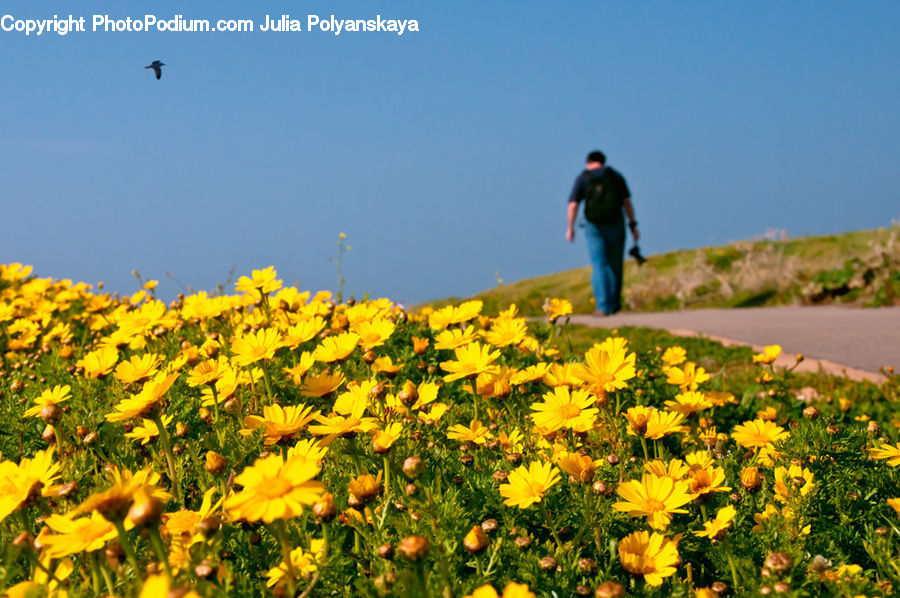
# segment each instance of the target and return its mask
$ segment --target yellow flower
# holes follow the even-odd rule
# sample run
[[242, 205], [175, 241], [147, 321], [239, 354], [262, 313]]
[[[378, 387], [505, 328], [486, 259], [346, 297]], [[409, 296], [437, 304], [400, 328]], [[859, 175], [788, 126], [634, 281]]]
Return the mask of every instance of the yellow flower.
[[479, 421], [472, 419], [469, 427], [458, 424], [448, 429], [447, 438], [454, 439], [480, 444], [484, 444], [492, 437], [488, 428], [483, 425]]
[[425, 338], [413, 336], [412, 338], [413, 346], [413, 350], [414, 354], [419, 355], [423, 354], [427, 349], [430, 342], [428, 338]]
[[561, 298], [548, 298], [543, 305], [543, 310], [552, 324], [559, 318], [573, 313], [573, 306], [567, 299]]
[[625, 500], [613, 504], [613, 510], [625, 512], [634, 517], [647, 516], [650, 527], [660, 530], [666, 529], [671, 521], [672, 513], [687, 513], [687, 511], [679, 508], [695, 498], [690, 492], [689, 486], [686, 482], [674, 480], [668, 476], [662, 477], [651, 474], [643, 474], [641, 481], [633, 480], [620, 484], [617, 493]]
[[725, 473], [723, 468], [717, 467], [709, 467], [707, 468], [697, 469], [693, 470], [691, 477], [688, 481], [691, 493], [700, 496], [714, 492], [727, 492], [732, 488], [720, 485], [725, 481]]
[[318, 398], [336, 391], [346, 380], [344, 376], [341, 372], [336, 373], [324, 372], [324, 373], [309, 377], [301, 387], [301, 395], [307, 397]]
[[284, 345], [293, 349], [297, 348], [302, 343], [312, 340], [326, 325], [325, 319], [319, 316], [315, 316], [311, 318], [306, 318], [284, 330], [283, 341]]
[[496, 371], [496, 367], [491, 363], [501, 355], [499, 350], [491, 352], [490, 347], [476, 341], [464, 346], [455, 349], [456, 361], [445, 361], [440, 364], [441, 368], [449, 373], [444, 376], [445, 381], [452, 381], [468, 377], [475, 377], [480, 373]]
[[333, 406], [334, 412], [328, 416], [318, 415], [315, 419], [321, 425], [310, 425], [309, 430], [312, 434], [326, 436], [322, 443], [327, 447], [335, 438], [355, 432], [365, 433], [375, 429], [377, 425], [377, 419], [363, 416], [368, 405], [368, 389], [372, 388], [367, 384], [353, 387], [348, 391], [340, 395]]
[[586, 483], [592, 481], [597, 467], [601, 462], [595, 461], [586, 455], [581, 455], [577, 453], [570, 453], [564, 452], [557, 456], [556, 462], [560, 469], [579, 482]]
[[549, 364], [542, 362], [518, 371], [514, 373], [510, 379], [510, 383], [513, 385], [519, 385], [524, 384], [542, 379], [549, 370], [550, 366]]
[[775, 469], [775, 497], [777, 501], [787, 503], [792, 498], [798, 496], [799, 489], [799, 496], [806, 496], [814, 489], [813, 474], [809, 470], [797, 465], [792, 465], [788, 468], [780, 466]]
[[639, 405], [627, 409], [623, 416], [628, 420], [629, 424], [627, 431], [629, 435], [643, 436], [646, 431], [650, 418], [656, 411], [655, 408]]
[[598, 396], [605, 396], [606, 393], [627, 387], [627, 381], [636, 376], [635, 362], [636, 358], [635, 353], [628, 353], [623, 338], [620, 342], [614, 337], [601, 344], [595, 344], [585, 355], [585, 364], [580, 364], [575, 367], [575, 376], [588, 385], [590, 392]]
[[453, 309], [449, 324], [458, 324], [466, 322], [473, 319], [479, 315], [483, 306], [483, 302], [480, 300], [469, 300], [461, 304]]
[[154, 375], [157, 371], [159, 366], [162, 362], [162, 357], [153, 353], [149, 353], [139, 356], [133, 356], [129, 360], [119, 363], [112, 376], [124, 384], [135, 383], [146, 379]]
[[24, 412], [22, 417], [39, 417], [43, 408], [46, 406], [55, 405], [65, 401], [71, 398], [71, 387], [68, 385], [57, 385], [50, 389], [44, 390], [40, 396], [35, 399], [35, 405]]
[[380, 454], [386, 453], [390, 449], [393, 444], [399, 437], [403, 429], [402, 424], [395, 422], [386, 426], [385, 430], [380, 430], [375, 433], [373, 440], [373, 449], [375, 453]]
[[549, 489], [559, 481], [559, 472], [548, 462], [533, 461], [529, 467], [521, 466], [509, 474], [507, 483], [499, 487], [500, 494], [505, 498], [504, 502], [505, 506], [514, 506], [524, 509], [541, 501]]
[[666, 349], [663, 354], [661, 360], [668, 366], [678, 366], [686, 360], [686, 353], [685, 349], [679, 346], [673, 346]]
[[283, 282], [276, 278], [277, 273], [272, 265], [262, 270], [252, 270], [251, 277], [241, 276], [235, 286], [236, 292], [247, 293], [258, 291], [261, 295], [266, 295], [281, 288]]
[[644, 434], [646, 438], [656, 440], [672, 433], [686, 432], [687, 428], [680, 425], [685, 417], [682, 413], [677, 413], [662, 411], [654, 409], [649, 418], [646, 429]]
[[244, 428], [239, 432], [243, 435], [248, 435], [261, 426], [264, 430], [264, 445], [273, 445], [286, 439], [293, 439], [299, 431], [321, 413], [317, 411], [313, 412], [313, 407], [304, 405], [290, 406], [283, 407], [277, 404], [263, 406], [263, 416], [250, 415], [244, 418], [243, 423]]
[[773, 406], [767, 406], [765, 409], [757, 411], [757, 419], [768, 421], [775, 421], [777, 416], [777, 409]]
[[84, 368], [84, 376], [89, 379], [102, 378], [111, 372], [115, 366], [119, 356], [118, 351], [113, 347], [105, 347], [86, 354], [76, 365]]
[[270, 328], [259, 329], [255, 334], [251, 333], [236, 338], [232, 343], [233, 360], [236, 365], [243, 366], [249, 365], [261, 360], [268, 360], [273, 358], [277, 350], [282, 346], [281, 337], [278, 331]]
[[683, 368], [672, 366], [667, 369], [667, 383], [679, 386], [683, 391], [688, 390], [697, 390], [698, 385], [709, 380], [710, 376], [705, 372], [704, 368], [696, 366], [693, 362], [686, 362]]
[[267, 574], [267, 587], [272, 587], [284, 582], [285, 578], [290, 574], [291, 569], [299, 576], [305, 578], [310, 576], [315, 573], [318, 567], [318, 563], [325, 557], [325, 544], [323, 539], [318, 539], [314, 538], [310, 540], [310, 550], [306, 551], [301, 546], [290, 552], [291, 568], [283, 560], [278, 566], [269, 570]]
[[[173, 595], [168, 576], [164, 574], [149, 575], [143, 584], [139, 598], [161, 598]], [[192, 590], [182, 593], [176, 593], [183, 598], [199, 598], [198, 594]]]
[[473, 593], [466, 596], [463, 598], [535, 598], [535, 594], [529, 590], [527, 584], [521, 584], [514, 582], [509, 582], [504, 590], [501, 597], [497, 592], [489, 583], [475, 589]]
[[549, 370], [544, 376], [542, 381], [549, 386], [553, 387], [560, 386], [565, 386], [576, 387], [581, 386], [581, 380], [577, 375], [577, 369], [584, 366], [581, 364], [570, 363], [558, 364], [550, 364]]
[[170, 494], [157, 487], [161, 475], [147, 468], [141, 470], [133, 474], [128, 470], [120, 471], [116, 466], [112, 466], [107, 473], [108, 478], [112, 485], [106, 490], [92, 494], [80, 505], [71, 512], [72, 515], [97, 511], [105, 518], [109, 520], [124, 519], [136, 496], [147, 498], [151, 497], [160, 500], [164, 503], [172, 498]]
[[677, 544], [660, 534], [643, 531], [639, 531], [631, 533], [620, 541], [618, 547], [621, 565], [630, 573], [634, 575], [643, 575], [646, 583], [655, 587], [661, 585], [664, 578], [674, 575], [676, 571], [675, 566], [678, 560]]
[[578, 431], [586, 431], [593, 427], [599, 409], [591, 407], [596, 399], [584, 390], [570, 391], [568, 387], [560, 386], [550, 392], [543, 394], [543, 403], [533, 403], [530, 408], [536, 413], [532, 413], [532, 418], [537, 426], [553, 431], [563, 428], [574, 429]]
[[703, 531], [694, 531], [695, 535], [711, 539], [718, 539], [731, 524], [736, 514], [736, 510], [732, 505], [728, 505], [718, 511], [715, 518], [711, 521], [705, 522]]
[[57, 488], [54, 484], [59, 476], [60, 465], [53, 460], [53, 447], [43, 451], [37, 451], [33, 458], [24, 458], [17, 464], [10, 461], [0, 461], [0, 522], [15, 511], [31, 497], [42, 496], [49, 496], [55, 492]]
[[323, 339], [321, 343], [313, 352], [313, 357], [318, 361], [329, 363], [346, 359], [359, 344], [360, 338], [358, 334], [351, 332], [344, 332], [334, 336], [330, 336]]
[[209, 359], [199, 363], [188, 373], [187, 384], [191, 387], [195, 387], [214, 384], [229, 372], [230, 368], [229, 361], [224, 357], [220, 357], [216, 359]]
[[732, 433], [732, 438], [740, 445], [746, 448], [755, 448], [767, 446], [769, 444], [789, 437], [789, 433], [783, 428], [770, 421], [766, 421], [761, 419], [757, 419], [740, 424], [735, 426]]
[[782, 351], [781, 345], [769, 345], [764, 347], [763, 352], [753, 356], [753, 362], [755, 363], [772, 364]]
[[115, 412], [106, 415], [106, 420], [113, 422], [124, 421], [134, 418], [141, 417], [153, 411], [160, 403], [174, 382], [179, 377], [177, 373], [167, 375], [163, 372], [158, 374], [151, 380], [146, 382], [141, 392], [128, 399], [124, 399], [114, 406]]
[[444, 330], [435, 336], [435, 349], [443, 350], [446, 349], [452, 350], [470, 343], [476, 339], [474, 327], [470, 325], [463, 330], [458, 328]]
[[712, 402], [707, 399], [703, 393], [696, 391], [687, 391], [676, 395], [675, 401], [665, 401], [665, 405], [669, 410], [680, 413], [686, 416], [690, 415], [708, 408], [712, 406]]
[[449, 408], [449, 406], [443, 403], [433, 403], [429, 411], [428, 412], [420, 411], [418, 413], [419, 420], [428, 421], [437, 422], [446, 413]]
[[355, 505], [351, 502], [350, 506], [355, 506], [364, 505], [370, 502], [380, 494], [383, 489], [381, 481], [383, 472], [379, 471], [377, 477], [370, 474], [362, 474], [348, 483], [348, 490], [352, 501], [355, 501]]
[[887, 501], [888, 505], [896, 512], [899, 517], [900, 515], [900, 498], [888, 498]]
[[524, 339], [527, 332], [526, 320], [520, 318], [499, 318], [494, 320], [489, 331], [484, 334], [485, 340], [490, 344], [496, 347], [502, 347], [519, 344]]
[[763, 525], [767, 523], [774, 515], [778, 515], [779, 513], [778, 509], [772, 504], [767, 504], [765, 507], [763, 512], [754, 514], [754, 520], [757, 524], [750, 530], [759, 533], [763, 533]]
[[225, 508], [233, 517], [251, 522], [261, 520], [265, 523], [270, 523], [277, 519], [297, 517], [302, 513], [303, 505], [311, 505], [319, 499], [324, 489], [322, 483], [313, 479], [319, 473], [319, 466], [305, 459], [291, 458], [285, 462], [280, 455], [272, 455], [268, 457], [256, 460], [253, 465], [246, 468], [234, 481], [244, 487], [240, 492], [228, 498], [225, 503]]
[[47, 555], [53, 558], [63, 558], [67, 556], [84, 552], [93, 552], [105, 547], [106, 543], [117, 536], [117, 531], [115, 525], [107, 520], [98, 511], [93, 511], [89, 516], [76, 518], [70, 514], [66, 515], [52, 514], [47, 517], [45, 521], [46, 526], [55, 533], [48, 533], [45, 528], [39, 536], [41, 542]]
[[681, 480], [691, 473], [691, 469], [681, 459], [673, 459], [667, 464], [661, 460], [657, 459], [644, 464], [645, 469], [650, 473], [660, 477], [668, 477], [674, 480]]
[[351, 331], [359, 335], [359, 345], [366, 350], [383, 345], [390, 337], [394, 332], [396, 325], [391, 321], [385, 318], [377, 318], [370, 321], [363, 321], [355, 325], [351, 326]]
[[888, 465], [895, 467], [900, 465], [900, 442], [896, 446], [884, 445], [886, 446], [868, 449], [872, 459], [881, 460], [887, 460]]
[[[157, 425], [153, 420], [143, 419], [142, 422], [143, 425], [134, 427], [132, 431], [125, 433], [125, 437], [137, 440], [141, 440], [141, 444], [145, 445], [155, 438], [159, 435], [159, 430]], [[167, 427], [173, 419], [173, 415], [162, 416], [163, 425]]]

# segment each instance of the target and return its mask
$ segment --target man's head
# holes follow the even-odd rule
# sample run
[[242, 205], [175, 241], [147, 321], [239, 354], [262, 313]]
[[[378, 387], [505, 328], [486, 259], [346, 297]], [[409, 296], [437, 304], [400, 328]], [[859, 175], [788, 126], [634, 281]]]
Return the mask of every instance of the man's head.
[[606, 159], [604, 153], [598, 150], [596, 150], [589, 153], [586, 160], [586, 168], [591, 169], [601, 168], [605, 165]]

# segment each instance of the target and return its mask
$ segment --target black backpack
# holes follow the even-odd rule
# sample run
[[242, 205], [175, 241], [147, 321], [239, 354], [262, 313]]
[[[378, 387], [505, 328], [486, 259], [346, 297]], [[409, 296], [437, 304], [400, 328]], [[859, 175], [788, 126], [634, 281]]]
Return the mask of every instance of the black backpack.
[[619, 181], [614, 171], [609, 168], [605, 168], [599, 173], [592, 171], [586, 171], [588, 178], [585, 184], [584, 194], [585, 208], [584, 213], [587, 220], [594, 224], [612, 224], [622, 218], [623, 197], [621, 195]]

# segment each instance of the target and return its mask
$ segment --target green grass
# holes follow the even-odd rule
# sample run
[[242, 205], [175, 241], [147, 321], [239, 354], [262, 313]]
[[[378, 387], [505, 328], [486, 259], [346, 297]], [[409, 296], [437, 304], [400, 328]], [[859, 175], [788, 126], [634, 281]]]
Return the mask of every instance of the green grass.
[[[658, 311], [690, 308], [735, 307], [794, 304], [837, 303], [871, 306], [895, 304], [900, 293], [900, 225], [887, 228], [849, 232], [841, 234], [773, 241], [741, 241], [722, 246], [677, 251], [649, 256], [648, 262], [639, 268], [632, 259], [626, 260], [624, 299], [627, 311]], [[594, 310], [590, 280], [590, 267], [586, 266], [497, 286], [467, 298], [484, 300], [486, 312], [496, 312], [514, 302], [524, 315], [540, 315], [543, 303], [547, 297], [564, 297], [571, 301], [576, 313], [588, 313]], [[461, 298], [451, 297], [428, 303], [434, 307], [460, 302]]]

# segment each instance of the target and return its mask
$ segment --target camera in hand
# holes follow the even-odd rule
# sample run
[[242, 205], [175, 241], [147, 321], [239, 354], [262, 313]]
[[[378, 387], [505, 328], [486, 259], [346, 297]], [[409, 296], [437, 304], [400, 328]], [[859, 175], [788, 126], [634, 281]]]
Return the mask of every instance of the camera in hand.
[[639, 247], [636, 245], [629, 250], [629, 255], [633, 257], [637, 262], [639, 266], [643, 265], [647, 260], [641, 253]]

